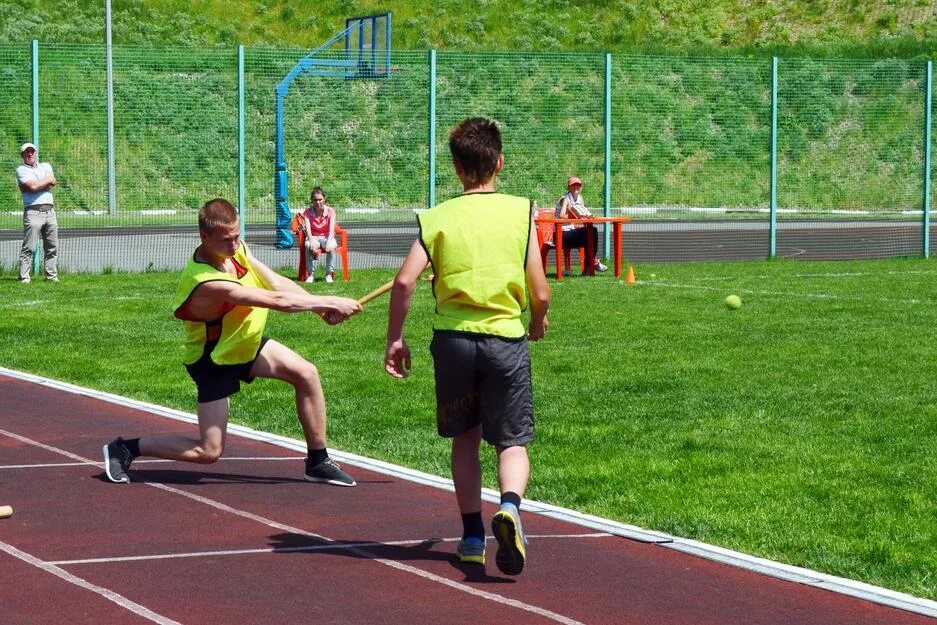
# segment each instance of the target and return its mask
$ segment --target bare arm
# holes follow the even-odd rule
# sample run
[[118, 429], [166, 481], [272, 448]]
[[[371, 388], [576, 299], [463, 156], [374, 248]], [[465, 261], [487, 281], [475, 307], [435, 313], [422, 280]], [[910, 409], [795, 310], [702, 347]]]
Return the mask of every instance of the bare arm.
[[569, 212], [572, 206], [568, 198], [564, 196], [560, 201], [560, 207], [559, 218], [567, 218]]
[[540, 252], [537, 243], [535, 225], [531, 221], [526, 266], [526, 277], [530, 300], [531, 315], [528, 332], [528, 338], [534, 342], [543, 338], [548, 328], [547, 314], [550, 302], [551, 294], [541, 262]]
[[261, 278], [262, 282], [272, 291], [302, 293], [309, 295], [303, 288], [289, 279], [272, 270], [252, 255], [248, 247], [247, 254], [251, 267], [256, 271]]
[[385, 355], [385, 371], [395, 378], [401, 378], [406, 376], [411, 365], [410, 353], [403, 336], [403, 329], [411, 301], [413, 292], [421, 274], [426, 267], [429, 260], [421, 243], [418, 239], [413, 244], [396, 277], [391, 293], [390, 310], [388, 322], [387, 343]]
[[327, 206], [330, 213], [328, 238], [335, 238], [336, 218], [336, 214], [334, 210], [331, 206]]
[[581, 210], [576, 208], [576, 207], [568, 198], [564, 196], [561, 201], [560, 218], [578, 218], [590, 216], [589, 211], [583, 207]]
[[262, 307], [289, 313], [309, 311], [321, 315], [329, 324], [335, 324], [362, 310], [361, 306], [355, 299], [331, 296], [314, 296], [291, 280], [275, 272], [253, 256], [248, 249], [247, 254], [252, 267], [259, 275], [269, 290], [246, 287], [233, 283], [213, 282], [205, 284], [200, 291], [215, 284], [220, 291], [225, 291], [225, 285], [230, 285], [228, 294], [219, 293], [219, 301]]

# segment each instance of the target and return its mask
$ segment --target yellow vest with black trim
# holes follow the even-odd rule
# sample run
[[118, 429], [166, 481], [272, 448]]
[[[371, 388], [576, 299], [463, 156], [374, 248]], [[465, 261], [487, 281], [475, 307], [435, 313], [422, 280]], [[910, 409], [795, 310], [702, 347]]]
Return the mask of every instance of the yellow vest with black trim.
[[237, 272], [237, 277], [203, 262], [197, 261], [194, 254], [184, 269], [174, 297], [174, 315], [183, 321], [186, 334], [184, 364], [193, 364], [203, 355], [207, 342], [217, 340], [211, 352], [211, 361], [221, 365], [246, 363], [254, 359], [259, 349], [268, 313], [266, 308], [228, 304], [218, 319], [203, 321], [186, 318], [185, 304], [199, 286], [208, 282], [219, 280], [238, 283], [246, 287], [267, 288], [260, 275], [255, 272], [248, 261], [246, 245], [242, 242], [232, 259]]
[[526, 260], [531, 220], [530, 201], [524, 198], [491, 192], [465, 194], [442, 203], [419, 216], [420, 239], [432, 264], [434, 274], [433, 291], [436, 302], [435, 330], [450, 330], [512, 338], [522, 338], [527, 334], [520, 315], [528, 306], [526, 283]]

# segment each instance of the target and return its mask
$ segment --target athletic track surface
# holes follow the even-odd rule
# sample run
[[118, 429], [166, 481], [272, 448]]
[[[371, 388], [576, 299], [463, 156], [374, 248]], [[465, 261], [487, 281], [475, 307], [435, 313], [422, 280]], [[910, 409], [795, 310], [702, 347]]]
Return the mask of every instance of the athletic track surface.
[[[509, 578], [496, 571], [492, 538], [486, 568], [457, 564], [452, 556], [460, 527], [447, 481], [358, 457], [334, 453], [359, 480], [356, 489], [304, 483], [300, 443], [237, 427], [231, 429], [225, 458], [213, 466], [137, 460], [130, 485], [111, 484], [102, 474], [101, 446], [116, 435], [194, 431], [189, 415], [0, 369], [0, 503], [14, 506], [14, 516], [0, 521], [0, 625], [164, 624], [209, 625], [302, 624], [399, 624], [780, 625], [934, 625], [937, 603], [771, 562], [527, 501], [523, 519], [529, 539], [529, 563], [521, 577]], [[484, 513], [488, 519], [496, 507], [488, 501]]]

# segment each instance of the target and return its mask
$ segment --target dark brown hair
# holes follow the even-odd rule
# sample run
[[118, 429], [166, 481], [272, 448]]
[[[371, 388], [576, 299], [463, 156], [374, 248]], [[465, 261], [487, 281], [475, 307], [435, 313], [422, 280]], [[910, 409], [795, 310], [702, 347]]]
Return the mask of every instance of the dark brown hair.
[[502, 144], [500, 131], [495, 123], [487, 118], [477, 117], [466, 119], [453, 129], [449, 136], [449, 145], [453, 160], [459, 163], [465, 178], [474, 183], [481, 183], [493, 177], [498, 160], [501, 154]]
[[229, 228], [239, 223], [239, 215], [237, 209], [228, 201], [222, 198], [215, 198], [205, 203], [199, 211], [198, 220], [200, 230], [210, 232], [219, 227]]

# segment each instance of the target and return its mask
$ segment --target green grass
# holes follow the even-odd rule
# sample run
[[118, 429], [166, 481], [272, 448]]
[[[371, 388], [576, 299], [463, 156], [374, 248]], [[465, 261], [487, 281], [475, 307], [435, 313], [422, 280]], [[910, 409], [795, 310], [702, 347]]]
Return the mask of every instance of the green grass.
[[[776, 262], [635, 266], [639, 283], [630, 287], [608, 275], [552, 282], [554, 299], [547, 340], [532, 345], [538, 439], [531, 448], [533, 471], [528, 497], [937, 600], [937, 526], [933, 501], [937, 486], [937, 390], [933, 352], [937, 314], [932, 295], [937, 269], [929, 259], [868, 262], [816, 263]], [[0, 340], [5, 345], [1, 365], [194, 412], [194, 390], [179, 362], [181, 330], [168, 311], [176, 274], [64, 276], [62, 283], [18, 285], [8, 272], [0, 280]], [[267, 331], [319, 365], [329, 407], [331, 446], [448, 477], [448, 446], [434, 434], [432, 364], [427, 352], [433, 303], [426, 284], [417, 289], [407, 335], [415, 360], [411, 377], [395, 382], [381, 371], [387, 302], [376, 301], [361, 315], [333, 329], [310, 315], [272, 315]], [[290, 391], [281, 383], [260, 380], [233, 400], [233, 421], [299, 438]], [[352, 282], [315, 286], [322, 293], [363, 294], [390, 277], [391, 271], [355, 271]], [[730, 292], [742, 295], [743, 308], [730, 312], [722, 303]], [[485, 457], [486, 486], [494, 486], [491, 453]]]

